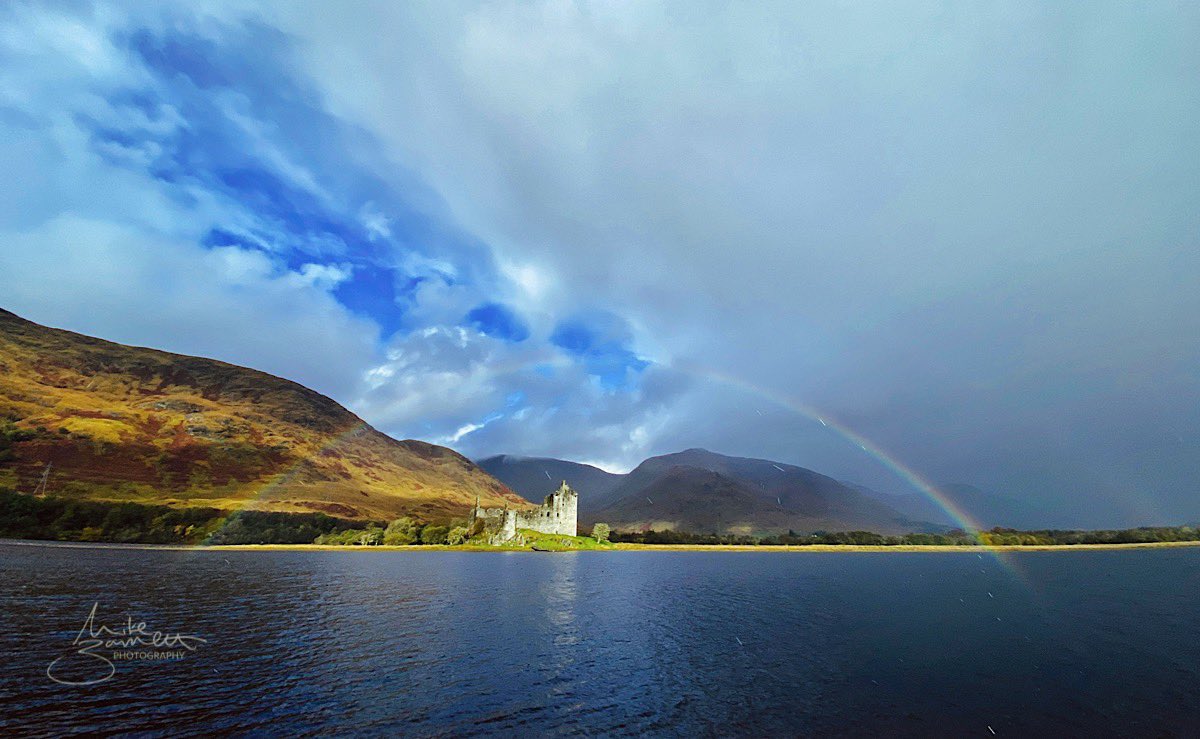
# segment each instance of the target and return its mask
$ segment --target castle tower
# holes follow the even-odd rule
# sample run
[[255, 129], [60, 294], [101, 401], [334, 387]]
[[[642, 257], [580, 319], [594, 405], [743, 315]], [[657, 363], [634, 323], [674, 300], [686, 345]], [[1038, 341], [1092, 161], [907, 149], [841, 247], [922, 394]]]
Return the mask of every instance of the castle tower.
[[546, 502], [551, 511], [554, 533], [577, 536], [578, 494], [563, 480], [558, 490], [548, 497]]

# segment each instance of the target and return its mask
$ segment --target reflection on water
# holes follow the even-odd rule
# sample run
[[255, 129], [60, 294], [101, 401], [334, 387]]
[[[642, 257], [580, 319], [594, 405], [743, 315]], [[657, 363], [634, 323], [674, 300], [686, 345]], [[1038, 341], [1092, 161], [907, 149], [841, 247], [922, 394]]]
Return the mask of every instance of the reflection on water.
[[[848, 734], [1009, 733], [1191, 734], [1200, 705], [1197, 587], [1200, 550], [1020, 554], [1030, 585], [973, 554], [582, 553], [298, 552], [145, 551], [0, 544], [0, 648], [9, 660], [0, 675], [0, 732], [141, 731], [153, 734], [219, 732], [416, 734]], [[208, 641], [181, 660], [117, 662], [112, 680], [79, 688], [48, 680], [45, 667], [70, 647], [94, 603], [101, 620], [113, 627], [144, 621], [152, 629], [197, 635]]]

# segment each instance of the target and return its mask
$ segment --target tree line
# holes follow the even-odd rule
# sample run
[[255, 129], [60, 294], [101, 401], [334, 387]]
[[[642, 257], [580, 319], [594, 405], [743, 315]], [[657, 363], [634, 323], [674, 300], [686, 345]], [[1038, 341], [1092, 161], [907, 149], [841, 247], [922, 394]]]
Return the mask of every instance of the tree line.
[[407, 545], [456, 545], [466, 543], [471, 534], [466, 521], [456, 521], [448, 525], [425, 523], [410, 517], [402, 517], [391, 522], [385, 526], [371, 524], [364, 527], [329, 533], [317, 537], [312, 543], [324, 545], [356, 545], [369, 546], [386, 545], [390, 546]]
[[311, 543], [316, 537], [352, 528], [362, 524], [317, 513], [282, 513], [258, 511], [231, 512], [205, 507], [177, 507], [129, 502], [105, 502], [53, 497], [40, 498], [0, 488], [0, 537], [50, 540], [158, 544], [284, 544]]
[[[0, 538], [159, 544], [271, 544], [394, 545], [457, 545], [479, 540], [484, 522], [453, 521], [448, 524], [424, 522], [408, 516], [387, 523], [352, 521], [317, 513], [291, 513], [256, 511], [231, 512], [201, 507], [178, 507], [130, 502], [104, 502], [55, 497], [39, 498], [0, 487]], [[763, 536], [700, 534], [670, 530], [635, 532], [611, 531], [606, 524], [596, 524], [592, 535], [599, 541], [653, 544], [730, 545], [864, 545], [890, 546], [913, 545], [1076, 545], [1200, 541], [1200, 528], [1194, 526], [1156, 527], [1104, 530], [1022, 530], [998, 527], [982, 532], [955, 530], [938, 533], [915, 533], [900, 535], [883, 535], [868, 531], [788, 533]]]
[[828, 532], [820, 531], [809, 534], [793, 532], [758, 537], [739, 535], [698, 534], [678, 531], [613, 532], [612, 540], [618, 542], [654, 544], [727, 545], [858, 545], [891, 546], [913, 545], [942, 546], [958, 545], [977, 546], [1109, 544], [1200, 541], [1200, 528], [1186, 525], [1173, 527], [1142, 527], [1114, 530], [1063, 530], [1053, 529], [1029, 531], [998, 527], [980, 532], [953, 530], [942, 533], [913, 533], [901, 535], [884, 535], [868, 531]]

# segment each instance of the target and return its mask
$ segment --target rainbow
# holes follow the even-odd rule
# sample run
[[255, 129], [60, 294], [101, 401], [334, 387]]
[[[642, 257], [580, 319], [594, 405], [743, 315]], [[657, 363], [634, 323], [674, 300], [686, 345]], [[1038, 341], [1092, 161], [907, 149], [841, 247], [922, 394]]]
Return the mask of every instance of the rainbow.
[[252, 505], [266, 497], [268, 493], [290, 482], [296, 475], [300, 466], [309, 459], [337, 446], [346, 440], [370, 428], [369, 424], [359, 420], [344, 431], [332, 436], [319, 446], [314, 454], [298, 457], [295, 461], [260, 485], [255, 492], [230, 510], [221, 525], [207, 536], [203, 542], [193, 546], [199, 548], [208, 543], [211, 538], [225, 529], [232, 517], [233, 513], [249, 509]]
[[[359, 420], [340, 433], [332, 436], [317, 448], [313, 454], [299, 457], [291, 464], [265, 481], [255, 491], [229, 510], [229, 514], [248, 509], [261, 500], [274, 490], [289, 483], [296, 475], [300, 466], [307, 460], [337, 446], [347, 439], [372, 428], [367, 422]], [[492, 369], [501, 372], [513, 372], [541, 366], [568, 366], [572, 364], [565, 358], [545, 354], [531, 360], [527, 358], [496, 365]], [[226, 527], [230, 518], [228, 515], [224, 522], [207, 537], [205, 541], [195, 546], [203, 546], [208, 540]]]
[[[854, 445], [886, 468], [936, 505], [962, 529], [974, 535], [985, 529], [971, 514], [956, 503], [920, 474], [875, 443], [838, 420], [831, 414], [821, 411], [782, 393], [756, 385], [708, 367], [674, 364], [672, 369], [713, 382], [734, 387], [817, 423]], [[981, 541], [980, 545], [1006, 569], [1021, 580], [1026, 579], [1007, 552]]]
[[[960, 528], [969, 533], [977, 533], [985, 529], [972, 515], [947, 496], [923, 476], [877, 444], [840, 421], [831, 414], [819, 410], [783, 393], [759, 386], [709, 367], [691, 364], [673, 363], [667, 369], [738, 389], [819, 424], [858, 448], [939, 507]], [[271, 491], [289, 482], [307, 457], [303, 457], [275, 475], [242, 503], [239, 510], [244, 509], [261, 499]], [[331, 437], [317, 451], [317, 455], [370, 427], [365, 423], [360, 421], [341, 433]], [[981, 542], [980, 547], [988, 552], [1007, 570], [1024, 580], [1014, 561], [1004, 551]], [[521, 369], [529, 366], [560, 363], [558, 361], [542, 359], [536, 362], [518, 362], [505, 369]]]

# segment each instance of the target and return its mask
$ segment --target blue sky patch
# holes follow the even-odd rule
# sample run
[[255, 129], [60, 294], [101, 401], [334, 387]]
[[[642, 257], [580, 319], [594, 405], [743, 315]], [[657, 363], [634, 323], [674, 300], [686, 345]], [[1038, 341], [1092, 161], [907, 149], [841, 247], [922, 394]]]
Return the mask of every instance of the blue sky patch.
[[481, 305], [471, 310], [466, 317], [469, 324], [486, 335], [512, 342], [521, 342], [528, 338], [530, 334], [529, 328], [517, 315], [513, 310], [499, 303], [490, 302]]
[[385, 337], [395, 333], [402, 328], [404, 321], [404, 312], [397, 300], [397, 274], [394, 270], [370, 266], [356, 266], [350, 278], [337, 286], [333, 292], [336, 299], [355, 313], [371, 318], [380, 324]]
[[607, 313], [594, 316], [592, 321], [582, 318], [574, 318], [560, 322], [550, 338], [551, 342], [581, 362], [589, 373], [600, 380], [602, 387], [609, 390], [627, 390], [632, 388], [638, 374], [648, 367], [650, 363], [639, 357], [627, 346], [629, 339], [627, 326], [617, 317]]
[[[287, 70], [286, 40], [276, 31], [250, 23], [228, 29], [213, 39], [186, 33], [138, 30], [124, 37], [124, 43], [157, 80], [143, 88], [119, 88], [108, 93], [108, 112], [74, 116], [98, 154], [113, 166], [144, 171], [164, 185], [165, 195], [189, 206], [197, 206], [203, 192], [234, 215], [201, 231], [202, 247], [234, 246], [266, 252], [283, 268], [299, 271], [309, 264], [353, 265], [352, 275], [331, 292], [350, 311], [378, 322], [385, 338], [411, 326], [404, 322], [426, 280], [478, 288], [482, 300], [497, 278], [488, 247], [423, 207], [438, 202], [421, 183], [403, 173], [386, 183], [366, 167], [357, 166], [354, 152], [364, 146], [363, 134], [326, 113], [318, 96]], [[465, 319], [486, 334], [516, 343], [529, 337], [529, 327], [510, 307], [482, 301]]]

